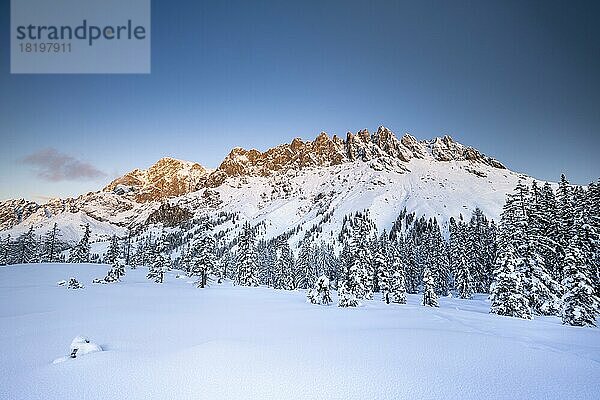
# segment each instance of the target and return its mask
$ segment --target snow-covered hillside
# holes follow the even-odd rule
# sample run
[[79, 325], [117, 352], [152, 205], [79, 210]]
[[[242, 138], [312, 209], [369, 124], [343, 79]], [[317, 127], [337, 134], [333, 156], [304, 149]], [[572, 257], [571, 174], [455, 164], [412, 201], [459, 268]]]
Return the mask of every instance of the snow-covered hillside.
[[[497, 220], [507, 193], [513, 190], [520, 178], [529, 184], [532, 178], [506, 169], [500, 162], [453, 140], [447, 136], [429, 141], [419, 141], [408, 134], [398, 138], [386, 128], [380, 127], [374, 135], [365, 130], [348, 136], [345, 140], [322, 133], [313, 141], [294, 140], [264, 152], [234, 148], [216, 170], [208, 170], [198, 164], [165, 158], [146, 170], [135, 170], [114, 181], [101, 191], [86, 194], [74, 199], [54, 200], [44, 205], [23, 201], [7, 201], [0, 204], [0, 236], [5, 237], [10, 234], [15, 238], [33, 226], [38, 234], [44, 234], [56, 221], [60, 230], [65, 231], [64, 239], [72, 244], [84, 230], [75, 229], [89, 218], [94, 240], [106, 240], [114, 233], [122, 236], [126, 229], [138, 231], [156, 223], [165, 222], [165, 213], [160, 210], [161, 204], [168, 203], [179, 217], [176, 222], [200, 216], [215, 216], [222, 212], [239, 215], [241, 220], [250, 220], [252, 224], [265, 224], [261, 234], [268, 239], [294, 228], [291, 243], [297, 242], [313, 225], [321, 225], [318, 240], [329, 241], [338, 233], [345, 215], [368, 208], [379, 229], [389, 228], [403, 208], [419, 216], [436, 217], [446, 232], [448, 218], [462, 214], [466, 219], [477, 206], [490, 218]], [[227, 230], [231, 239], [238, 230], [240, 223], [217, 227], [216, 231]]]
[[[389, 228], [404, 208], [418, 216], [436, 217], [443, 227], [451, 216], [457, 217], [461, 214], [467, 219], [477, 206], [489, 217], [497, 221], [507, 194], [513, 190], [519, 179], [530, 184], [531, 178], [506, 170], [479, 164], [475, 166], [467, 161], [432, 162], [428, 160], [415, 159], [394, 168], [383, 166], [378, 159], [367, 163], [359, 161], [348, 164], [297, 171], [292, 169], [282, 176], [231, 178], [219, 187], [212, 189], [207, 189], [173, 200], [174, 204], [184, 207], [195, 208], [198, 215], [214, 213], [214, 210], [240, 213], [243, 219], [251, 220], [254, 225], [264, 221], [268, 238], [274, 237], [297, 226], [303, 227], [295, 237], [300, 238], [313, 224], [322, 225], [323, 229], [320, 239], [327, 240], [339, 232], [344, 216], [352, 212], [368, 209], [379, 229]], [[193, 207], [192, 204], [201, 204], [207, 197], [207, 191], [221, 203], [214, 209], [207, 207]], [[473, 172], [475, 168], [482, 176], [477, 175]]]
[[[409, 295], [407, 305], [387, 305], [376, 299], [356, 309], [307, 304], [303, 290], [283, 291], [266, 288], [233, 287], [227, 282], [199, 290], [185, 278], [176, 278], [176, 270], [169, 273], [163, 286], [145, 279], [146, 269], [128, 270], [123, 282], [109, 285], [91, 285], [91, 279], [105, 275], [108, 266], [88, 264], [40, 264], [0, 267], [0, 399], [168, 399], [363, 399], [376, 397], [380, 399], [597, 399], [600, 388], [600, 330], [563, 326], [557, 317], [539, 317], [528, 321], [488, 314], [489, 304], [484, 297], [468, 300], [441, 298], [439, 310], [421, 306], [419, 295]], [[53, 361], [69, 355], [72, 338], [85, 335], [104, 350], [57, 363]], [[72, 291], [55, 283], [75, 275], [86, 288]]]

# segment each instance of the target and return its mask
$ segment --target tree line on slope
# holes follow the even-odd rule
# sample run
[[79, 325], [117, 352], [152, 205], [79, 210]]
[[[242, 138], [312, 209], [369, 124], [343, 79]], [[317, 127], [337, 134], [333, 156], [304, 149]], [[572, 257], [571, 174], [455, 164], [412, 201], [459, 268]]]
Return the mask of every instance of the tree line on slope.
[[[326, 288], [337, 289], [340, 307], [353, 307], [378, 292], [386, 303], [406, 303], [406, 293], [423, 293], [423, 305], [438, 307], [438, 297], [452, 294], [468, 300], [474, 293], [490, 293], [491, 313], [528, 319], [535, 315], [558, 315], [569, 325], [594, 325], [599, 304], [600, 286], [600, 184], [590, 184], [587, 188], [571, 186], [563, 175], [556, 193], [548, 183], [540, 186], [535, 182], [529, 187], [520, 182], [504, 204], [499, 226], [488, 220], [480, 209], [476, 209], [469, 220], [451, 218], [448, 227], [449, 236], [446, 240], [436, 219], [417, 218], [403, 210], [389, 232], [379, 233], [367, 210], [345, 216], [338, 238], [341, 249], [338, 256], [333, 245], [312, 240], [308, 231], [293, 252], [288, 239], [295, 230], [269, 240], [257, 240], [258, 227], [245, 222], [236, 238], [230, 243], [223, 243], [221, 234], [214, 235], [211, 220], [198, 220], [194, 234], [185, 235], [181, 232], [163, 233], [138, 240], [136, 250], [132, 249], [131, 237], [120, 247], [117, 237], [113, 237], [103, 261], [112, 266], [101, 283], [118, 282], [125, 272], [120, 256], [133, 268], [141, 265], [148, 266], [148, 279], [162, 284], [166, 272], [174, 266], [198, 278], [198, 287], [206, 287], [211, 275], [219, 280], [230, 279], [237, 285], [252, 286], [264, 285], [283, 290], [311, 289], [308, 294], [310, 302], [331, 301]], [[31, 230], [14, 242], [4, 241], [0, 262], [35, 262], [34, 249], [43, 248], [37, 261], [63, 261], [56, 226], [38, 246]], [[68, 262], [89, 262], [95, 257], [90, 254], [89, 226], [85, 226], [82, 240], [70, 250]], [[179, 254], [172, 259], [172, 251], [177, 249]]]

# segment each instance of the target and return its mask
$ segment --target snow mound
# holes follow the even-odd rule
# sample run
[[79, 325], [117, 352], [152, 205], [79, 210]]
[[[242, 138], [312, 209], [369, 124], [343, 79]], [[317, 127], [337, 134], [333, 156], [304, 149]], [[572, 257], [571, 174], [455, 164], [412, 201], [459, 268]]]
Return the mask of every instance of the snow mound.
[[53, 364], [61, 363], [73, 358], [76, 358], [83, 355], [91, 353], [103, 351], [101, 347], [97, 344], [90, 341], [87, 337], [83, 336], [76, 336], [72, 341], [70, 347], [70, 356], [63, 356], [53, 360]]
[[75, 358], [79, 356], [95, 352], [103, 351], [101, 347], [95, 343], [91, 342], [88, 338], [82, 336], [78, 336], [73, 339], [70, 346], [71, 354], [71, 358]]

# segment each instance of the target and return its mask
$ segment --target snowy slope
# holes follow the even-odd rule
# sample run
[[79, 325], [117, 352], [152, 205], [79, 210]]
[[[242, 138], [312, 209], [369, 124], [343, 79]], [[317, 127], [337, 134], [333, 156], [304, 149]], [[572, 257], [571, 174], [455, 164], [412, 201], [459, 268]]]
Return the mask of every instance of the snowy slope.
[[[367, 163], [359, 161], [350, 164], [297, 171], [292, 170], [274, 176], [231, 178], [219, 187], [200, 191], [174, 200], [176, 204], [193, 209], [200, 215], [209, 215], [217, 211], [239, 212], [243, 219], [249, 219], [255, 224], [263, 221], [267, 227], [266, 237], [274, 237], [298, 225], [304, 227], [292, 240], [300, 238], [306, 230], [326, 219], [320, 239], [329, 240], [338, 233], [344, 216], [352, 212], [368, 209], [379, 229], [389, 229], [403, 208], [419, 216], [436, 217], [443, 227], [451, 216], [468, 218], [476, 207], [481, 208], [488, 217], [498, 220], [507, 193], [511, 193], [520, 178], [529, 184], [532, 178], [504, 169], [499, 169], [484, 165], [475, 166], [467, 161], [432, 162], [428, 160], [414, 159], [399, 168], [386, 168], [375, 161]], [[217, 193], [221, 203], [218, 207], [210, 208], [193, 206], [202, 200], [206, 191]], [[473, 173], [475, 169], [484, 177]]]
[[[279, 291], [266, 288], [233, 287], [228, 283], [201, 290], [170, 272], [164, 285], [154, 284], [145, 279], [146, 269], [128, 270], [123, 282], [110, 285], [90, 285], [91, 279], [105, 275], [106, 265], [43, 264], [0, 268], [0, 398], [5, 399], [161, 399], [441, 399], [596, 399], [600, 388], [600, 329], [562, 326], [556, 317], [537, 317], [532, 322], [488, 314], [489, 305], [483, 297], [474, 300], [442, 299], [439, 310], [419, 306], [420, 297], [409, 295], [408, 305], [386, 305], [377, 300], [366, 301], [364, 307], [353, 309], [307, 304], [303, 291]], [[68, 354], [72, 338], [85, 334], [104, 350], [53, 365], [53, 361]], [[74, 275], [87, 287], [77, 292], [56, 286], [56, 282]]]

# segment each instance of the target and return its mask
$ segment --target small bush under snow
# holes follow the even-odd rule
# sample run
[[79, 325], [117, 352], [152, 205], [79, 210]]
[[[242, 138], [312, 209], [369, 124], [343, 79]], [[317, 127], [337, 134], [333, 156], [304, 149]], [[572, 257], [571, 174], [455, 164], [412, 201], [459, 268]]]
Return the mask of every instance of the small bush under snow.
[[91, 353], [103, 351], [101, 347], [97, 344], [90, 341], [87, 337], [81, 336], [76, 336], [72, 341], [70, 347], [70, 351], [69, 356], [65, 356], [58, 358], [53, 361], [53, 364], [57, 364], [68, 360], [71, 358], [75, 358]]

